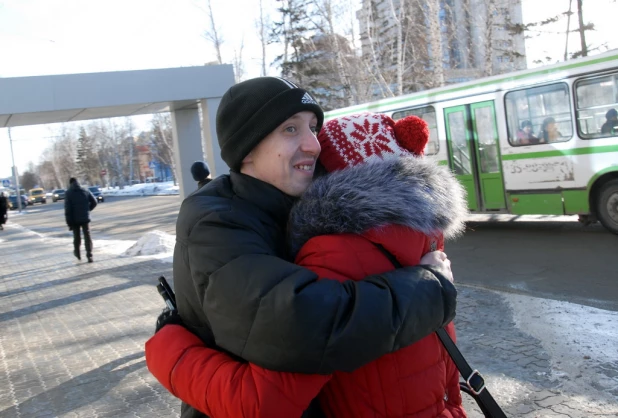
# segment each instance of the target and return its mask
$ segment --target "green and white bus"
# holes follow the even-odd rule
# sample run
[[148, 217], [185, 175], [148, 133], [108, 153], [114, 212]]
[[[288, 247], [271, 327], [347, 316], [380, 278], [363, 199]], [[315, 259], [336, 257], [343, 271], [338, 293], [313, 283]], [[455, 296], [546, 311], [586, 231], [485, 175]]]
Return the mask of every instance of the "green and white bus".
[[452, 169], [467, 190], [469, 210], [473, 213], [543, 214], [552, 215], [579, 215], [582, 222], [600, 221], [611, 232], [618, 234], [618, 122], [612, 118], [618, 108], [618, 51], [614, 50], [603, 54], [539, 68], [515, 72], [335, 110], [326, 113], [326, 119], [367, 111], [385, 113], [396, 120], [409, 115], [416, 115], [428, 122], [431, 136], [424, 154]]

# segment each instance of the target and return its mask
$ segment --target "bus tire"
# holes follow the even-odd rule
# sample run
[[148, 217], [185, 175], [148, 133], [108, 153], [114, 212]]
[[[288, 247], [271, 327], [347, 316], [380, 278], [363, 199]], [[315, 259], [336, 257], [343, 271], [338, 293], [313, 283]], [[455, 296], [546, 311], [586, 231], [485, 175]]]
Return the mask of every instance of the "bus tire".
[[618, 179], [615, 179], [608, 182], [602, 186], [598, 194], [597, 205], [597, 216], [602, 225], [611, 232], [618, 235]]

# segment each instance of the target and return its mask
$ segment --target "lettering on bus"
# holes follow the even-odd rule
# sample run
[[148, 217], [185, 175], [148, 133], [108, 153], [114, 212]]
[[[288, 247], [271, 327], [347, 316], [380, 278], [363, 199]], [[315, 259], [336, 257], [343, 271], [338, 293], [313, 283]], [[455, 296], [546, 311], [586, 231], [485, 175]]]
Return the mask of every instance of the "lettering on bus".
[[539, 182], [556, 181], [574, 181], [574, 170], [573, 163], [569, 160], [544, 162], [516, 161], [506, 161], [505, 165], [512, 175], [522, 175], [533, 174], [535, 178], [530, 178], [530, 181], [535, 182], [535, 180]]

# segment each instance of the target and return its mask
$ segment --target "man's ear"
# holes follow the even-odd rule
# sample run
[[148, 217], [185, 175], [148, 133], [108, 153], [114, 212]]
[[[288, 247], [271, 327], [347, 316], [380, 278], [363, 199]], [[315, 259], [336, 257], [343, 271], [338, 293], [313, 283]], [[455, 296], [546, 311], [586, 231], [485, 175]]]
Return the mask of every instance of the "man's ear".
[[246, 156], [245, 156], [241, 163], [240, 172], [244, 174], [251, 175], [253, 171], [252, 169], [253, 165], [253, 151], [252, 151]]
[[253, 150], [242, 160], [242, 164], [248, 164], [253, 162]]

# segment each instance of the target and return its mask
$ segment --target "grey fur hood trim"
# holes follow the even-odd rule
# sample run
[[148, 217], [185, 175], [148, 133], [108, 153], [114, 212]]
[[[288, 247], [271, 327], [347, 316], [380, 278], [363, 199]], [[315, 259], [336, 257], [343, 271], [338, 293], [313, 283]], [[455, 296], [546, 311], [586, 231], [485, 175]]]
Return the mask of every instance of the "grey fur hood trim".
[[449, 169], [427, 159], [411, 156], [407, 157], [395, 157], [366, 163], [331, 173], [315, 180], [294, 206], [290, 214], [288, 229], [288, 241], [292, 255], [296, 256], [301, 247], [314, 236], [345, 233], [362, 233], [374, 228], [394, 224], [403, 225], [430, 235], [442, 233], [447, 240], [463, 234], [465, 218], [468, 212], [464, 189]]

